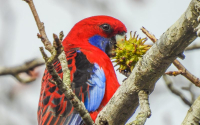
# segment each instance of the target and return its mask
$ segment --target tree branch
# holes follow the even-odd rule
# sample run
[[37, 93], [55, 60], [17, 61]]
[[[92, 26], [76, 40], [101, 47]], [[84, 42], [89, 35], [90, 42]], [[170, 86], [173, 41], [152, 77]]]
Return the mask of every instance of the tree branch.
[[41, 33], [37, 35], [39, 36], [37, 37], [41, 38], [41, 40], [43, 43], [45, 47], [45, 49], [46, 49], [51, 53], [53, 52], [50, 52], [54, 49], [52, 49], [53, 47], [46, 34], [44, 26], [44, 23], [40, 21], [39, 15], [38, 14], [34, 5], [33, 0], [25, 0], [23, 1], [27, 2], [31, 10], [33, 15], [39, 31]]
[[181, 74], [182, 75], [184, 76], [194, 84], [198, 87], [200, 87], [200, 82], [199, 78], [198, 78], [189, 72], [178, 60], [176, 60], [172, 63], [179, 69], [177, 70], [181, 70], [182, 71]]
[[156, 43], [157, 39], [158, 40], [155, 36], [156, 35], [154, 35], [148, 32], [150, 31], [146, 30], [143, 26], [141, 29], [144, 34], [154, 43]]
[[149, 105], [148, 95], [145, 91], [141, 90], [138, 94], [140, 107], [140, 112], [138, 114], [136, 118], [137, 119], [132, 122], [127, 124], [125, 125], [144, 125], [148, 117], [149, 118], [151, 115], [151, 111]]
[[164, 33], [162, 35], [158, 41], [151, 47], [143, 57], [143, 58], [139, 60], [131, 74], [119, 88], [108, 103], [99, 114], [95, 122], [95, 123], [99, 123], [103, 121], [100, 119], [105, 119], [109, 125], [121, 124], [125, 124], [125, 123], [135, 111], [138, 106], [138, 92], [141, 90], [147, 90], [150, 94], [154, 90], [155, 82], [161, 77], [172, 62], [176, 59], [179, 54], [183, 52], [186, 47], [197, 37], [193, 29], [199, 24], [196, 20], [199, 14], [198, 10], [200, 2], [197, 0], [192, 0], [190, 4], [185, 13], [181, 16], [177, 22], [173, 25]]
[[[180, 74], [184, 76], [185, 77], [194, 84], [198, 87], [200, 87], [200, 79], [195, 76], [188, 71], [176, 58], [173, 62], [173, 64], [177, 67], [178, 71], [170, 71], [164, 74], [171, 75], [175, 76]], [[157, 42], [154, 40], [157, 40], [154, 35], [151, 35], [143, 26], [141, 29], [143, 33], [145, 33], [152, 41], [153, 43]]]
[[167, 79], [167, 74], [166, 76], [164, 73], [163, 78], [167, 86], [171, 92], [180, 97], [185, 104], [189, 106], [193, 105], [192, 104], [192, 103], [188, 101], [182, 93], [173, 87], [173, 84], [171, 80], [170, 81], [168, 77]]
[[195, 95], [193, 91], [192, 90], [192, 85], [194, 84], [190, 83], [188, 87], [182, 87], [182, 89], [189, 92], [191, 96], [191, 103], [192, 105], [195, 100]]
[[185, 118], [181, 125], [199, 125], [200, 117], [200, 96], [199, 96], [192, 105], [190, 109], [189, 109]]
[[[31, 71], [35, 68], [39, 66], [44, 65], [44, 60], [39, 58], [38, 59], [34, 59], [30, 61], [29, 61], [24, 64], [18, 66], [12, 67], [0, 67], [0, 76], [5, 75], [13, 75], [19, 82], [24, 83], [29, 83], [35, 80], [36, 78], [32, 73], [31, 75]], [[24, 72], [26, 73], [31, 77], [25, 78], [20, 77], [20, 75], [19, 74]]]
[[[200, 48], [200, 44], [198, 43], [199, 44], [195, 44], [191, 46], [188, 46], [185, 50], [185, 51], [189, 50], [193, 50], [198, 49]], [[197, 34], [199, 37], [200, 35], [200, 23], [194, 30]], [[197, 19], [198, 22], [200, 22], [200, 15]]]
[[200, 44], [198, 44], [200, 43], [189, 46], [184, 50], [186, 51], [193, 50], [200, 49]]

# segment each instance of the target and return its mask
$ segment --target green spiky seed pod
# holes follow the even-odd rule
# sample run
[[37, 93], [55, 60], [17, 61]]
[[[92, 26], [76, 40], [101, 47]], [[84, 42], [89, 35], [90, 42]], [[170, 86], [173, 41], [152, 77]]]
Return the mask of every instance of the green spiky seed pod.
[[132, 37], [132, 32], [130, 32], [130, 36], [129, 40], [126, 40], [126, 39], [122, 42], [117, 43], [117, 47], [115, 51], [116, 54], [114, 58], [113, 56], [112, 59], [114, 59], [113, 63], [114, 62], [118, 63], [114, 66], [120, 65], [119, 66], [118, 70], [121, 71], [119, 72], [124, 71], [131, 72], [140, 58], [142, 57], [151, 46], [152, 45], [144, 45], [145, 41], [146, 43], [147, 38], [138, 38], [138, 34], [136, 37], [136, 31]]

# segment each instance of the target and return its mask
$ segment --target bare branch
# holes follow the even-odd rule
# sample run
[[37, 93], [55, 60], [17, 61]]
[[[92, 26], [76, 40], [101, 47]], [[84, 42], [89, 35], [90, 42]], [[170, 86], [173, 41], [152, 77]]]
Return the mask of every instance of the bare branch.
[[189, 109], [185, 118], [181, 125], [199, 125], [200, 117], [200, 96], [199, 96], [192, 105], [190, 109]]
[[200, 82], [199, 78], [198, 78], [189, 72], [178, 60], [176, 60], [172, 63], [177, 67], [178, 70], [182, 71], [181, 74], [182, 75], [184, 76], [194, 84], [198, 87], [200, 87]]
[[192, 0], [188, 8], [185, 13], [181, 16], [177, 22], [173, 25], [165, 32], [164, 32], [160, 38], [147, 52], [138, 62], [133, 70], [131, 74], [123, 83], [118, 89], [110, 100], [107, 104], [99, 114], [95, 122], [98, 124], [102, 119], [106, 119], [107, 123], [112, 125], [119, 124], [124, 124], [127, 120], [135, 111], [138, 106], [138, 92], [141, 90], [147, 90], [150, 94], [154, 90], [155, 82], [161, 77], [172, 62], [176, 59], [179, 54], [183, 52], [186, 47], [197, 37], [193, 30], [199, 23], [195, 20], [199, 14], [198, 7], [200, 6], [200, 2], [197, 0]]
[[140, 111], [136, 118], [136, 120], [130, 123], [126, 124], [127, 125], [144, 125], [146, 121], [146, 119], [150, 117], [151, 115], [151, 111], [149, 105], [148, 95], [145, 91], [141, 90], [138, 94], [139, 97]]
[[41, 40], [43, 43], [45, 47], [45, 49], [46, 49], [51, 53], [53, 52], [51, 52], [53, 47], [51, 43], [47, 37], [44, 27], [44, 23], [40, 21], [39, 15], [38, 14], [34, 5], [33, 0], [25, 0], [23, 1], [27, 2], [31, 10], [33, 15], [39, 31], [40, 33], [41, 34], [37, 34], [40, 39], [41, 37]]
[[[5, 75], [13, 75], [19, 82], [24, 83], [29, 83], [35, 80], [36, 78], [37, 77], [33, 75], [32, 72], [33, 69], [39, 66], [44, 65], [44, 60], [40, 58], [36, 59], [34, 59], [30, 61], [29, 61], [24, 64], [18, 66], [12, 67], [0, 67], [0, 76]], [[26, 73], [31, 77], [25, 78], [20, 77], [20, 75], [19, 74], [24, 72]]]
[[62, 30], [59, 34], [59, 40], [62, 41], [63, 41], [64, 34]]
[[182, 70], [177, 70], [179, 71], [171, 71], [164, 73], [171, 76], [176, 76], [182, 73]]
[[186, 51], [193, 50], [200, 49], [200, 44], [198, 44], [200, 43], [189, 46], [184, 50]]
[[189, 106], [193, 105], [192, 104], [192, 103], [187, 100], [186, 98], [181, 92], [174, 88], [172, 81], [168, 78], [167, 79], [167, 74], [166, 76], [164, 73], [163, 78], [166, 84], [170, 91], [181, 98], [183, 102]]
[[182, 87], [182, 89], [188, 91], [190, 93], [191, 97], [191, 103], [192, 105], [195, 100], [195, 95], [191, 88], [192, 88], [192, 85], [194, 84], [190, 83], [188, 87]]
[[[178, 71], [171, 71], [166, 73], [167, 75], [171, 75], [175, 76], [180, 74], [187, 78], [189, 80], [193, 83], [198, 87], [200, 87], [200, 82], [199, 78], [198, 78], [189, 72], [176, 58], [173, 62], [173, 64], [177, 67]], [[149, 36], [149, 38], [154, 41], [151, 42], [155, 43], [156, 41], [154, 40], [156, 40], [155, 36], [150, 34], [143, 26], [141, 29], [144, 34], [145, 32], [145, 36], [146, 34], [148, 38]]]
[[141, 29], [144, 34], [154, 43], [158, 40], [157, 39], [155, 36], [156, 35], [154, 35], [148, 32], [150, 31], [146, 30], [143, 26]]
[[[155, 43], [157, 40], [157, 38], [155, 37], [156, 36], [150, 33], [149, 32], [148, 30], [143, 27], [141, 29], [144, 34], [149, 38], [150, 38], [153, 43]], [[185, 55], [182, 53], [181, 53], [176, 56], [180, 57], [178, 58], [185, 59]]]

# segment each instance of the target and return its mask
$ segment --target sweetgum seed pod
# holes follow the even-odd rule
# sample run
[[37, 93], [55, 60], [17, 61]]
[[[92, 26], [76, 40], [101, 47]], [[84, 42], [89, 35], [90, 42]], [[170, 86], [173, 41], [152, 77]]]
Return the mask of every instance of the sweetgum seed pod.
[[130, 33], [130, 37], [127, 41], [127, 37], [123, 42], [117, 43], [117, 47], [115, 51], [116, 52], [115, 57], [112, 58], [116, 61], [113, 61], [118, 63], [115, 65], [119, 65], [118, 71], [119, 69], [120, 73], [122, 71], [132, 71], [132, 70], [137, 62], [146, 52], [151, 46], [149, 45], [144, 45], [144, 44], [147, 40], [147, 38], [139, 38], [139, 36], [138, 34], [137, 36], [135, 31], [133, 36], [131, 31]]
[[142, 49], [146, 48], [146, 46], [142, 46], [142, 45], [138, 47], [138, 49]]

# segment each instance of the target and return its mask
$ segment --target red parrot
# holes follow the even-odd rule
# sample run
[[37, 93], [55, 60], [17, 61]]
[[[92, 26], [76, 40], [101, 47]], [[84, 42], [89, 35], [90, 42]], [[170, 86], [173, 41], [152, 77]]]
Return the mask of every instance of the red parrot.
[[[109, 57], [113, 55], [112, 51], [116, 46], [116, 42], [121, 40], [125, 38], [125, 34], [127, 31], [125, 25], [120, 21], [112, 17], [108, 16], [94, 16], [82, 20], [74, 25], [74, 26], [66, 37], [62, 42], [68, 63], [68, 66], [70, 70], [71, 78], [71, 85], [72, 89], [76, 95], [84, 104], [86, 108], [90, 113], [91, 117], [94, 121], [101, 110], [107, 103], [113, 95], [120, 85], [119, 84], [111, 61]], [[52, 79], [52, 77], [46, 69], [44, 75], [42, 81], [40, 97], [39, 102], [38, 113], [38, 124], [41, 125], [84, 125], [84, 124], [78, 112], [76, 112], [71, 104], [65, 96], [54, 83], [50, 83], [48, 79]], [[55, 61], [54, 66], [61, 79], [63, 74], [59, 61]]]

